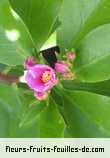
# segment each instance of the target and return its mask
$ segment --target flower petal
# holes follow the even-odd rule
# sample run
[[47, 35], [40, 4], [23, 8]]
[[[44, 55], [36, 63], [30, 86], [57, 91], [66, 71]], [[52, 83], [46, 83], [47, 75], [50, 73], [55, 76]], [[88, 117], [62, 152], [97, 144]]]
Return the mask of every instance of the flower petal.
[[27, 83], [26, 79], [27, 71], [24, 71], [24, 75], [19, 78], [19, 82], [23, 83]]

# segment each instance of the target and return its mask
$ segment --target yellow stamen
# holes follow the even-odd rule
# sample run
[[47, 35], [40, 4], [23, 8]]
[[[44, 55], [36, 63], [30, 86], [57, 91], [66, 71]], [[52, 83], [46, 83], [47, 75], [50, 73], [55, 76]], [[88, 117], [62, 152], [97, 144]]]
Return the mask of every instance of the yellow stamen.
[[51, 75], [50, 71], [45, 71], [42, 76], [42, 80], [45, 84], [47, 82], [51, 79]]

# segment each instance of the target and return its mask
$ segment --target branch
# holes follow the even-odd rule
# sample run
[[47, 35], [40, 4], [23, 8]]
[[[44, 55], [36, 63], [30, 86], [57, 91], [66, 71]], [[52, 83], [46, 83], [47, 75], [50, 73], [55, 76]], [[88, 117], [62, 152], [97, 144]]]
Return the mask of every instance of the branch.
[[15, 83], [17, 83], [19, 81], [19, 77], [15, 76], [11, 76], [11, 75], [4, 74], [0, 72], [0, 81], [5, 81], [10, 84]]

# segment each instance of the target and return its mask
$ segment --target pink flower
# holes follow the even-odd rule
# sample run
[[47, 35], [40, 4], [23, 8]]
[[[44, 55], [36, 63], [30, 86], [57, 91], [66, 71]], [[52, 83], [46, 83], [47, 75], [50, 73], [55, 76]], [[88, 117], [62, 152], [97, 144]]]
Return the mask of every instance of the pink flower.
[[23, 75], [20, 79], [21, 83], [22, 81], [26, 83], [27, 83], [28, 86], [33, 90], [35, 95], [38, 98], [36, 99], [42, 100], [46, 99], [47, 96], [46, 93], [47, 92], [54, 86], [57, 84], [57, 79], [55, 73], [55, 72], [52, 68], [47, 65], [41, 64], [37, 64], [33, 66], [28, 68], [28, 70], [24, 72], [24, 77]]
[[36, 61], [32, 58], [34, 57], [28, 57], [25, 62], [24, 65], [25, 68], [28, 69], [36, 64]]
[[46, 65], [40, 64], [38, 64], [32, 67], [28, 70], [26, 75], [25, 78], [29, 87], [35, 91], [40, 92], [44, 92], [50, 89], [55, 85], [56, 81], [56, 76], [54, 70], [50, 67]]
[[76, 56], [74, 52], [69, 51], [69, 52], [66, 53], [67, 58], [69, 61], [73, 61], [74, 60]]
[[55, 65], [55, 70], [58, 72], [62, 74], [69, 71], [69, 69], [68, 64], [67, 64], [63, 61], [58, 61]]

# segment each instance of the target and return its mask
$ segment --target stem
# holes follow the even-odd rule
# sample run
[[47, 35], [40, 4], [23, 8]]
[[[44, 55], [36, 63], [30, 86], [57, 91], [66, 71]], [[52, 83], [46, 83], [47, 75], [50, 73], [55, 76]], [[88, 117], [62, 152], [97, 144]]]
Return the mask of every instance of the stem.
[[15, 76], [11, 76], [11, 75], [4, 74], [0, 72], [0, 81], [5, 81], [10, 84], [15, 83], [17, 83], [19, 81], [19, 77]]

